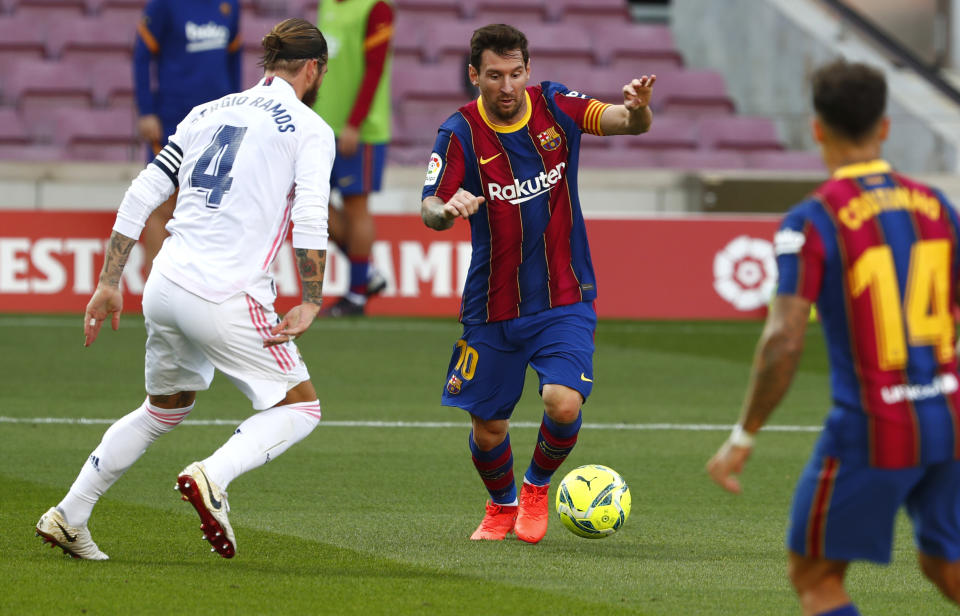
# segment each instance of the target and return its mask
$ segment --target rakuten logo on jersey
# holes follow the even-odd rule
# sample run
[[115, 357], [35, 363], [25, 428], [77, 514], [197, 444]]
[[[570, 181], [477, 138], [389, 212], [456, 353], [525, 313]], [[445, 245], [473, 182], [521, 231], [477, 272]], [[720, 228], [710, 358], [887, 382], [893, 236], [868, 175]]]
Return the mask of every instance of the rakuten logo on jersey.
[[191, 21], [187, 21], [185, 25], [185, 35], [187, 40], [186, 51], [191, 53], [225, 48], [228, 46], [229, 30], [226, 26], [218, 24], [212, 21], [205, 24], [197, 24]]
[[561, 162], [548, 172], [541, 172], [533, 178], [522, 181], [515, 178], [512, 185], [502, 185], [494, 183], [487, 183], [487, 193], [490, 199], [505, 201], [515, 205], [522, 203], [548, 192], [562, 180], [566, 162]]

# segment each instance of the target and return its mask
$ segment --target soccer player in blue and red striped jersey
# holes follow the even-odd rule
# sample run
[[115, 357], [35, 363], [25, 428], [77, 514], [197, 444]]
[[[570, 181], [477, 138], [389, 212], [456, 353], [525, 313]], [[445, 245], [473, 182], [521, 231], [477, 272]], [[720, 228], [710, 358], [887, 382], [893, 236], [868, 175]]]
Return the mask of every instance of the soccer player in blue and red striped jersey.
[[[653, 117], [648, 105], [656, 76], [637, 78], [623, 88], [624, 104], [611, 106], [549, 81], [528, 87], [530, 68], [526, 37], [514, 27], [500, 24], [479, 28], [472, 36], [468, 76], [481, 93], [479, 99], [459, 109], [441, 126], [429, 164], [423, 193], [422, 216], [426, 225], [439, 231], [451, 227], [458, 216], [470, 222], [473, 251], [462, 299], [460, 319], [465, 327], [451, 358], [441, 404], [468, 410], [473, 421], [469, 445], [475, 465], [490, 495], [483, 521], [470, 538], [476, 540], [502, 540], [511, 530], [525, 542], [536, 543], [546, 534], [548, 513], [547, 494], [551, 477], [575, 445], [581, 423], [581, 408], [593, 385], [592, 355], [596, 315], [592, 305], [597, 292], [577, 186], [577, 164], [581, 134], [641, 134], [649, 129]], [[507, 423], [521, 394], [527, 365], [537, 371], [545, 411], [534, 452], [518, 498]]]
[[778, 291], [760, 341], [740, 422], [706, 468], [713, 479], [732, 492], [741, 491], [737, 478], [752, 450], [754, 436], [787, 390], [799, 362], [811, 305], [816, 302], [828, 348], [831, 371], [832, 405], [821, 436], [795, 491], [788, 539], [790, 576], [805, 615], [853, 616], [859, 614], [842, 584], [850, 560], [890, 561], [895, 515], [904, 504], [913, 524], [922, 572], [953, 602], [960, 600], [960, 377], [957, 370], [955, 325], [952, 312], [958, 301], [960, 219], [942, 193], [893, 171], [879, 156], [890, 125], [885, 115], [886, 85], [882, 72], [865, 65], [838, 60], [819, 69], [813, 77], [814, 133], [832, 177], [786, 215], [775, 238], [779, 272]]

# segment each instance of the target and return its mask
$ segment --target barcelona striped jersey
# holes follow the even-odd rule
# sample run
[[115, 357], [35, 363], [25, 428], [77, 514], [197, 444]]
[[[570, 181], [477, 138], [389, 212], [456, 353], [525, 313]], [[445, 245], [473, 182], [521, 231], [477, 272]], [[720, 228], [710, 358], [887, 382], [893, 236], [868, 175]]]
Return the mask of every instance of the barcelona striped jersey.
[[526, 88], [526, 112], [523, 118], [509, 127], [491, 123], [480, 99], [463, 106], [440, 127], [427, 172], [422, 198], [435, 196], [446, 202], [461, 188], [486, 200], [471, 218], [472, 257], [462, 297], [460, 320], [466, 324], [494, 322], [536, 313], [550, 308], [595, 300], [597, 291], [584, 221], [578, 197], [577, 174], [581, 133], [601, 134], [600, 117], [608, 105], [550, 81]]
[[905, 468], [960, 458], [960, 420], [954, 308], [960, 264], [958, 241], [960, 230], [957, 213], [940, 192], [894, 172], [886, 162], [880, 160], [842, 167], [809, 198], [789, 211], [775, 238], [780, 279], [778, 293], [798, 295], [816, 302], [828, 347], [834, 407], [824, 427], [828, 454], [882, 468]]

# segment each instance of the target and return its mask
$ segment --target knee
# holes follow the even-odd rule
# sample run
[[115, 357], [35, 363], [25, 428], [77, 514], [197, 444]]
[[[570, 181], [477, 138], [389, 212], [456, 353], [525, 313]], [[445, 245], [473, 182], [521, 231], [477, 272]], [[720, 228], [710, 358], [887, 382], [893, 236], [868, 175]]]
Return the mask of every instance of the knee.
[[919, 558], [921, 569], [925, 576], [933, 582], [945, 596], [956, 603], [960, 603], [960, 561], [950, 562], [921, 554]]
[[820, 559], [811, 559], [800, 557], [792, 557], [788, 564], [788, 577], [802, 603], [815, 600], [821, 597], [831, 597], [845, 594], [843, 587], [846, 563], [837, 561], [828, 561]]
[[473, 429], [473, 438], [474, 442], [481, 451], [489, 451], [495, 448], [504, 441], [507, 435], [508, 425], [506, 421], [484, 422], [474, 422]]
[[545, 385], [543, 391], [542, 398], [547, 416], [559, 423], [573, 423], [579, 415], [583, 399], [580, 393], [572, 388], [556, 385]]
[[194, 404], [196, 397], [196, 392], [192, 391], [185, 391], [167, 395], [148, 395], [149, 403], [153, 406], [167, 410], [185, 408]]

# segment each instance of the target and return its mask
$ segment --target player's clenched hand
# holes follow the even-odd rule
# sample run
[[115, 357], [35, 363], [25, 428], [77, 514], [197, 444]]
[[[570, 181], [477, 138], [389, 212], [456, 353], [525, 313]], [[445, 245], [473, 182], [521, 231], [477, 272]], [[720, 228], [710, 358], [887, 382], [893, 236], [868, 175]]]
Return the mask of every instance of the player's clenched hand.
[[727, 441], [707, 463], [706, 469], [712, 480], [731, 492], [739, 494], [742, 490], [741, 484], [736, 476], [741, 473], [752, 450], [752, 447], [743, 447], [734, 445]]
[[486, 199], [481, 196], [478, 197], [463, 189], [459, 189], [447, 203], [443, 207], [443, 211], [445, 216], [450, 219], [458, 217], [466, 219], [470, 216], [478, 211], [479, 207]]
[[122, 308], [122, 294], [119, 288], [103, 285], [98, 285], [86, 308], [84, 316], [84, 324], [85, 348], [94, 342], [98, 335], [103, 322], [110, 316], [112, 328], [115, 332], [119, 327], [119, 321]]
[[138, 132], [141, 138], [148, 143], [157, 142], [161, 141], [163, 134], [161, 123], [158, 116], [154, 114], [149, 114], [139, 117], [137, 124]]
[[264, 340], [263, 346], [268, 347], [286, 343], [293, 340], [306, 331], [314, 320], [321, 307], [316, 304], [307, 302], [294, 307], [287, 313], [279, 323], [270, 329], [271, 337]]
[[624, 106], [629, 110], [639, 109], [649, 105], [652, 95], [653, 86], [656, 80], [656, 75], [649, 76], [645, 75], [638, 79], [634, 79], [628, 84], [624, 85], [622, 90], [624, 99]]

